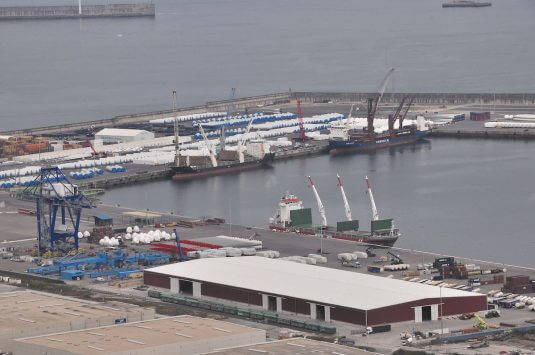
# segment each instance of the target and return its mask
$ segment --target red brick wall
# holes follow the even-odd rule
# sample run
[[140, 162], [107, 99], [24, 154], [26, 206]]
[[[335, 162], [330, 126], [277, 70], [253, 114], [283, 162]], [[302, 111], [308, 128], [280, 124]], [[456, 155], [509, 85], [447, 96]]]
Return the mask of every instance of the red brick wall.
[[155, 273], [148, 271], [144, 271], [144, 284], [151, 286], [153, 286], [163, 288], [170, 289], [170, 277], [166, 275], [157, 273]]
[[[435, 304], [440, 304], [440, 298], [432, 298], [386, 307], [380, 308], [368, 311], [368, 325], [375, 325], [414, 320], [414, 307], [419, 306], [423, 306]], [[487, 297], [483, 295], [482, 296], [460, 297], [450, 297], [442, 299], [443, 305], [443, 315], [446, 316], [479, 311], [487, 309]], [[439, 315], [441, 314], [440, 305], [439, 307]]]
[[366, 315], [365, 311], [361, 310], [352, 309], [341, 307], [333, 307], [330, 312], [331, 320], [338, 321], [355, 324], [364, 325], [366, 324]]

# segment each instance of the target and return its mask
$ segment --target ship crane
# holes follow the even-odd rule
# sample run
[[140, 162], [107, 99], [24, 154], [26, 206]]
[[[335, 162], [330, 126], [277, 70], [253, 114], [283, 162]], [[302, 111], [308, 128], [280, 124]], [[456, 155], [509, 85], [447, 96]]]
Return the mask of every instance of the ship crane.
[[399, 129], [402, 129], [403, 127], [403, 122], [406, 116], [407, 115], [412, 104], [414, 99], [414, 97], [410, 97], [409, 101], [406, 106], [405, 109], [404, 113], [399, 117]]
[[341, 178], [338, 173], [337, 175], [338, 185], [340, 189], [342, 196], [344, 204], [345, 212], [347, 220], [350, 221], [352, 220], [352, 215], [348, 201], [344, 190]]
[[180, 166], [180, 158], [179, 139], [179, 131], [178, 118], [176, 112], [176, 102], [177, 104], [176, 95], [176, 91], [173, 91], [172, 94], [174, 121], [173, 120], [174, 126], [174, 132], [175, 154], [175, 166]]
[[299, 127], [299, 138], [301, 141], [305, 141], [307, 137], [306, 136], [303, 121], [302, 111], [301, 107], [301, 103], [298, 99], [296, 102], [297, 108], [297, 115]]
[[375, 221], [379, 219], [379, 215], [378, 212], [374, 199], [371, 188], [371, 185], [369, 180], [367, 176], [365, 178], [368, 190], [367, 191], [370, 198], [370, 200], [372, 211], [372, 219]]
[[[227, 118], [229, 119], [234, 115], [235, 111], [235, 106], [234, 101], [236, 94], [236, 88], [231, 88], [231, 89], [228, 101], [227, 110]], [[220, 128], [220, 147], [221, 151], [225, 150], [226, 140], [226, 129], [224, 124], [222, 124]]]
[[255, 117], [251, 117], [251, 118], [244, 133], [242, 134], [241, 139], [238, 139], [237, 148], [239, 160], [240, 163], [244, 163], [245, 159], [244, 153], [245, 147], [245, 143], [247, 139], [247, 136], [250, 131], [252, 127], [253, 123]]
[[374, 98], [368, 98], [368, 102], [367, 129], [369, 137], [374, 135], [374, 124], [373, 124], [377, 108], [384, 94], [384, 93], [394, 71], [394, 68], [390, 68], [385, 77], [377, 93]]
[[199, 125], [199, 129], [202, 136], [204, 140], [206, 147], [208, 150], [210, 155], [210, 159], [213, 167], [217, 167], [218, 165], [215, 152], [213, 147], [211, 143], [209, 141], [204, 130], [204, 129], [200, 123]]
[[[399, 129], [403, 128], [403, 121], [405, 118], [411, 106], [413, 101], [413, 97], [405, 96], [404, 96], [395, 111], [393, 115], [389, 115], [388, 120], [388, 126], [390, 134], [392, 134], [394, 129], [394, 125], [397, 119], [398, 121], [399, 119]], [[403, 109], [404, 109], [404, 111], [402, 115], [401, 112]]]
[[318, 210], [322, 219], [322, 224], [323, 228], [328, 226], [327, 221], [325, 210], [325, 208], [321, 200], [313, 181], [309, 175], [308, 177], [311, 189], [312, 188], [313, 191], [317, 202], [318, 208]]

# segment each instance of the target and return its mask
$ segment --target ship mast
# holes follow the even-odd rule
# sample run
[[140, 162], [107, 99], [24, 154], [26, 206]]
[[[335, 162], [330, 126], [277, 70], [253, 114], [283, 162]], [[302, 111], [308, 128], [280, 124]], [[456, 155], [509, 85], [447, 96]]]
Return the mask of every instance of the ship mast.
[[340, 188], [344, 204], [345, 212], [347, 220], [350, 221], [352, 220], [352, 215], [348, 201], [344, 190], [341, 178], [338, 173], [337, 175], [338, 185]]
[[175, 166], [178, 167], [180, 166], [180, 156], [179, 139], [179, 135], [178, 118], [176, 112], [176, 102], [177, 104], [176, 95], [176, 91], [172, 92], [173, 99], [173, 103], [174, 125], [175, 147]]
[[379, 215], [378, 212], [374, 199], [371, 188], [371, 185], [369, 180], [367, 176], [365, 178], [368, 190], [367, 191], [369, 195], [370, 199], [371, 206], [372, 210], [372, 219], [375, 221], [379, 219]]
[[308, 177], [310, 184], [310, 186], [313, 190], [317, 203], [319, 212], [322, 219], [322, 225], [323, 227], [327, 227], [327, 220], [324, 206], [321, 200], [313, 181], [309, 175]]

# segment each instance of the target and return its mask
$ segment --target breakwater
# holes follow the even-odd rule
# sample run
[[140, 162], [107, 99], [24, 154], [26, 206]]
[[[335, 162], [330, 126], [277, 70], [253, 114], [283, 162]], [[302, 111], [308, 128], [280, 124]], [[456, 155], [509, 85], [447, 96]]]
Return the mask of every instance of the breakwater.
[[[280, 92], [271, 94], [238, 98], [231, 100], [210, 101], [202, 105], [181, 108], [177, 109], [176, 114], [181, 115], [186, 115], [211, 111], [226, 111], [232, 102], [236, 110], [243, 110], [250, 108], [284, 104], [297, 99], [305, 103], [364, 103], [368, 97], [374, 97], [377, 93], [327, 92]], [[497, 105], [535, 105], [535, 93], [396, 93], [386, 93], [382, 99], [382, 104], [398, 104], [404, 96], [410, 96], [414, 98], [414, 105], [453, 105], [476, 104], [487, 105], [493, 103]], [[22, 134], [30, 135], [49, 134], [55, 134], [65, 132], [70, 132], [82, 129], [97, 129], [127, 124], [146, 122], [153, 119], [169, 117], [174, 114], [172, 110], [162, 110], [153, 112], [128, 114], [104, 119], [34, 128], [6, 131], [0, 133], [7, 135]]]
[[69, 6], [28, 6], [6, 7], [0, 7], [0, 20], [42, 19], [61, 19], [84, 18], [117, 17], [139, 17], [144, 16], [155, 17], [155, 5], [150, 3], [140, 3], [138, 4], [115, 4], [93, 5]]

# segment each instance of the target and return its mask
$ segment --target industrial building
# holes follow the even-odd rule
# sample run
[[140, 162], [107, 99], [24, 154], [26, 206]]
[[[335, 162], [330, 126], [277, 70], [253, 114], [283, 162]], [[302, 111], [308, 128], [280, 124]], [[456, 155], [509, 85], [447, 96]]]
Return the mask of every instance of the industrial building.
[[248, 355], [256, 353], [266, 354], [289, 355], [307, 355], [311, 354], [320, 355], [331, 355], [335, 354], [354, 355], [368, 355], [379, 354], [363, 350], [342, 345], [318, 341], [302, 338], [292, 338], [283, 340], [267, 342], [263, 343], [224, 349], [214, 351], [206, 354], [221, 355]]
[[261, 257], [252, 256], [233, 258], [210, 258], [166, 265], [144, 270], [144, 282], [148, 285], [170, 289], [171, 293], [178, 293], [199, 298], [210, 298], [235, 302], [272, 311], [308, 316], [312, 319], [329, 322], [336, 321], [362, 325], [375, 325], [405, 321], [413, 321], [417, 322], [437, 320], [441, 314], [445, 316], [483, 310], [487, 309], [487, 297], [481, 294], [427, 285], [360, 273]]
[[127, 129], [109, 128], [105, 128], [95, 134], [95, 140], [99, 140], [103, 143], [107, 144], [114, 143], [124, 143], [138, 141], [155, 138], [154, 133], [145, 130]]
[[155, 315], [154, 309], [142, 308], [138, 306], [119, 302], [97, 303], [70, 298], [57, 295], [33, 291], [16, 291], [14, 292], [0, 293], [0, 350], [12, 350], [12, 340], [16, 338], [98, 327], [107, 325], [153, 319]]
[[227, 322], [190, 316], [178, 316], [126, 324], [69, 332], [51, 334], [35, 337], [18, 339], [14, 342], [17, 350], [16, 354], [46, 354], [50, 355], [83, 354], [178, 354], [183, 355], [204, 353], [218, 349], [266, 342], [266, 334], [264, 330], [252, 328]]

